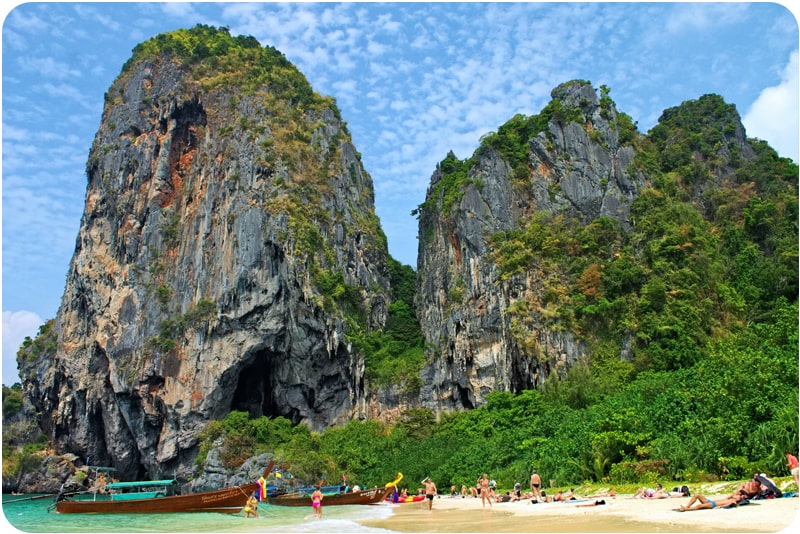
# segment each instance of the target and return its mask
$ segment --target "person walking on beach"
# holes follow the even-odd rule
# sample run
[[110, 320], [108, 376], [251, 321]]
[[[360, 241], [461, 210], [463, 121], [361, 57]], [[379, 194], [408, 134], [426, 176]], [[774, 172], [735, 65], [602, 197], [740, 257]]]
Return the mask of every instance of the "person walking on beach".
[[425, 486], [425, 495], [427, 502], [428, 506], [428, 510], [432, 510], [432, 504], [434, 496], [436, 495], [438, 490], [436, 486], [428, 476], [426, 479], [422, 481]]
[[322, 519], [322, 505], [323, 495], [321, 491], [321, 486], [317, 485], [315, 490], [312, 495], [312, 507], [315, 515], [317, 519]]
[[535, 469], [533, 469], [530, 482], [530, 487], [533, 497], [534, 502], [539, 502], [541, 499], [541, 494], [540, 490], [541, 484], [541, 479], [539, 475]]
[[723, 507], [738, 504], [744, 495], [738, 492], [737, 493], [714, 500], [709, 499], [701, 494], [695, 494], [685, 506], [681, 506], [677, 511], [693, 511], [705, 509], [713, 509], [719, 507]]
[[482, 501], [482, 505], [485, 509], [485, 502], [488, 501], [491, 509], [492, 505], [491, 498], [489, 490], [489, 480], [487, 474], [483, 474], [483, 475], [478, 481], [478, 485]]
[[797, 481], [800, 475], [800, 464], [797, 457], [793, 455], [790, 451], [785, 451], [785, 455], [787, 460], [787, 464], [798, 490], [800, 490], [800, 482]]

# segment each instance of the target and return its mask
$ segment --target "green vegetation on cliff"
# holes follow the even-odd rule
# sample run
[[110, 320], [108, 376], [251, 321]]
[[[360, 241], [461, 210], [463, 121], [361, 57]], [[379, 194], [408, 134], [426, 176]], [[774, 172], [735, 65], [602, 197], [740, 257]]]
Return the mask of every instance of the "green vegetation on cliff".
[[122, 74], [126, 73], [138, 62], [166, 54], [173, 60], [190, 68], [195, 78], [201, 81], [206, 89], [221, 85], [235, 87], [246, 92], [253, 92], [267, 87], [271, 92], [305, 107], [310, 107], [319, 103], [320, 97], [316, 95], [305, 77], [281, 52], [270, 46], [263, 46], [252, 36], [231, 36], [228, 29], [199, 24], [193, 28], [177, 30], [161, 34], [134, 47], [132, 57], [123, 65]]
[[593, 365], [598, 373], [606, 361], [621, 373], [626, 365], [618, 363], [619, 346], [630, 345], [632, 370], [676, 370], [691, 366], [705, 353], [708, 342], [741, 331], [756, 322], [771, 322], [775, 311], [798, 300], [798, 218], [797, 166], [761, 143], [753, 143], [756, 157], [744, 158], [736, 137], [738, 114], [718, 96], [710, 95], [666, 111], [658, 125], [638, 144], [636, 159], [654, 186], [641, 192], [631, 205], [632, 230], [626, 231], [612, 219], [600, 218], [587, 225], [559, 214], [538, 213], [514, 230], [499, 233], [492, 238], [493, 257], [504, 279], [523, 273], [545, 273], [547, 290], [538, 308], [553, 317], [552, 328], [567, 328], [592, 343]]
[[388, 316], [385, 327], [378, 330], [354, 329], [348, 337], [365, 357], [365, 375], [371, 385], [379, 387], [398, 386], [400, 393], [412, 395], [418, 393], [422, 385], [420, 373], [424, 364], [424, 341], [414, 309], [413, 302], [416, 274], [413, 269], [390, 258], [389, 263], [394, 300], [388, 306]]

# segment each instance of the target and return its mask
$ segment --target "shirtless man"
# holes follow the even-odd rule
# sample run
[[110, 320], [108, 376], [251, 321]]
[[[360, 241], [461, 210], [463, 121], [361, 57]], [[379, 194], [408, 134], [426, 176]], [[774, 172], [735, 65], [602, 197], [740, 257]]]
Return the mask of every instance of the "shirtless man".
[[728, 506], [732, 504], [738, 504], [744, 495], [736, 493], [731, 495], [714, 500], [709, 499], [701, 494], [695, 494], [685, 506], [681, 506], [677, 511], [692, 511], [704, 509], [711, 509]]
[[541, 488], [541, 478], [534, 468], [531, 476], [530, 485], [531, 491], [533, 496], [532, 499], [536, 502], [541, 500], [540, 486]]
[[744, 491], [748, 498], [753, 498], [759, 495], [761, 491], [761, 483], [754, 478], [759, 474], [755, 473], [753, 478], [747, 481], [742, 483], [738, 488], [737, 492]]
[[426, 479], [422, 481], [425, 486], [425, 494], [428, 506], [428, 510], [432, 510], [432, 504], [434, 496], [437, 494], [437, 489], [435, 483], [434, 484], [428, 476]]

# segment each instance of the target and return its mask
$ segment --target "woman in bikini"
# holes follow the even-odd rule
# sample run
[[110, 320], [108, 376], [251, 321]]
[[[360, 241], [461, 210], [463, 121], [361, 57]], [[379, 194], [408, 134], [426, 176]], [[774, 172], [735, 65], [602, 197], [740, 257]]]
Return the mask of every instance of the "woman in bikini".
[[252, 494], [249, 498], [244, 508], [244, 517], [247, 518], [252, 517], [257, 518], [259, 517], [257, 511], [258, 505], [258, 501], [255, 494]]
[[489, 481], [488, 476], [489, 475], [485, 474], [479, 479], [478, 484], [483, 508], [488, 500], [490, 508], [492, 507], [492, 499], [490, 494], [489, 485]]
[[738, 504], [742, 497], [742, 493], [737, 493], [721, 498], [714, 500], [709, 499], [701, 494], [697, 494], [693, 495], [687, 505], [679, 507], [678, 511], [692, 511], [704, 509], [713, 509], [719, 507], [723, 507], [735, 504]]
[[317, 519], [322, 519], [322, 508], [321, 504], [323, 497], [319, 484], [312, 495], [312, 507], [315, 515]]

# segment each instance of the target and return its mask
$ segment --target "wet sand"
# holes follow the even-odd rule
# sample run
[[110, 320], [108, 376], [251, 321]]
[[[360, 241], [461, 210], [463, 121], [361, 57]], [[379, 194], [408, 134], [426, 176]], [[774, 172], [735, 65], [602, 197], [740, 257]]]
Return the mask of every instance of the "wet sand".
[[385, 529], [397, 532], [464, 533], [562, 532], [612, 533], [651, 532], [658, 533], [691, 532], [704, 533], [727, 532], [733, 533], [797, 531], [799, 498], [788, 498], [754, 501], [749, 504], [730, 509], [721, 508], [678, 513], [675, 509], [688, 502], [689, 498], [655, 499], [634, 499], [629, 495], [618, 495], [612, 498], [604, 496], [605, 505], [585, 506], [599, 499], [582, 500], [577, 502], [531, 504], [528, 500], [511, 503], [498, 503], [482, 508], [480, 499], [440, 497], [434, 500], [433, 510], [428, 511], [426, 503], [392, 505], [394, 513], [388, 518], [361, 522], [366, 526]]

